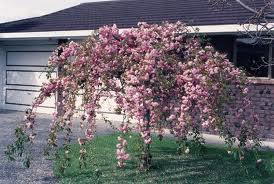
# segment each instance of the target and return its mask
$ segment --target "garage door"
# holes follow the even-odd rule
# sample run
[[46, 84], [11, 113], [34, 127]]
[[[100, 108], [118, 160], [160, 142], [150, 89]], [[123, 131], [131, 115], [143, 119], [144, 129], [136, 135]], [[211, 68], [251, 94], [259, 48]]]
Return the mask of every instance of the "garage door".
[[[39, 93], [42, 83], [46, 81], [46, 76], [45, 69], [47, 65], [48, 59], [56, 45], [52, 44], [50, 45], [9, 46], [5, 46], [5, 55], [4, 80], [3, 92], [4, 94], [4, 108], [14, 110], [24, 110], [29, 107], [34, 99]], [[45, 101], [39, 108], [39, 112], [48, 113], [52, 113], [55, 108], [55, 96]], [[56, 73], [52, 74], [56, 76]]]
[[[35, 97], [39, 95], [39, 90], [43, 82], [46, 82], [46, 75], [45, 70], [47, 65], [48, 59], [53, 50], [57, 47], [54, 43], [49, 45], [42, 45], [20, 46], [5, 46], [5, 56], [6, 60], [4, 68], [4, 84], [3, 88], [4, 92], [4, 108], [6, 109], [23, 111], [30, 106]], [[105, 97], [101, 97], [101, 107], [98, 111], [98, 117], [102, 118], [103, 116], [111, 120], [122, 120], [121, 116], [116, 114], [115, 111], [116, 106], [114, 100], [115, 99], [108, 99]], [[54, 112], [55, 108], [56, 97], [54, 96], [47, 100], [38, 108], [38, 112], [46, 113], [50, 113]], [[80, 105], [81, 103], [81, 97], [79, 96], [77, 100], [77, 104]], [[57, 76], [57, 73], [52, 74]]]

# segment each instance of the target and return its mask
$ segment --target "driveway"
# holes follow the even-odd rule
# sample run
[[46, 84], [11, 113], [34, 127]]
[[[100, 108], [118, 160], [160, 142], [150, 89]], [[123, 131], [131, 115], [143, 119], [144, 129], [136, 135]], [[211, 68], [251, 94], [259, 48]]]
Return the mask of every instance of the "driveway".
[[[30, 169], [25, 169], [21, 162], [9, 162], [6, 157], [4, 153], [8, 144], [11, 143], [13, 138], [14, 138], [13, 131], [17, 124], [22, 120], [24, 116], [24, 112], [10, 111], [6, 111], [0, 110], [0, 184], [48, 184], [57, 183], [53, 176], [52, 167], [52, 162], [46, 159], [43, 155], [43, 149], [46, 144], [46, 138], [48, 134], [48, 129], [50, 121], [50, 115], [44, 114], [40, 114], [37, 116], [36, 125], [39, 124], [37, 128], [38, 135], [35, 140], [35, 144], [33, 152], [33, 156]], [[97, 134], [107, 134], [113, 132], [113, 129], [103, 123], [98, 123]], [[80, 133], [79, 129], [73, 132], [73, 137], [77, 137], [76, 135]]]

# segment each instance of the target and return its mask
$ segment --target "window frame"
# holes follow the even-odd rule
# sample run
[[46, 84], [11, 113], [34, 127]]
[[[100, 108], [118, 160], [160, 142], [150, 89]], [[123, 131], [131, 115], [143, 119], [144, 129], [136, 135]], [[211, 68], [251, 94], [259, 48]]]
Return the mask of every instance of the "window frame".
[[[273, 57], [273, 45], [274, 44], [270, 43], [268, 45], [268, 70], [267, 77], [259, 77], [253, 76], [250, 78], [261, 78], [266, 79], [264, 78], [273, 79], [274, 81], [274, 75], [272, 75], [273, 71], [272, 67], [274, 66]], [[237, 68], [238, 66], [237, 58], [238, 54], [238, 45], [239, 41], [236, 41], [240, 38], [236, 38], [233, 43], [233, 53], [232, 57], [233, 63]]]

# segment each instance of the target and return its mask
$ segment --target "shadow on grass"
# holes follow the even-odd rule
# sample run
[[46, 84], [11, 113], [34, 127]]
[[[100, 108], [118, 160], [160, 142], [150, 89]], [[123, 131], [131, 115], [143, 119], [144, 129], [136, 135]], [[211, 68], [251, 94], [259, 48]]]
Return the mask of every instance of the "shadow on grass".
[[[66, 169], [64, 174], [61, 174], [58, 170], [58, 164], [60, 164], [60, 160], [55, 160], [54, 169], [54, 173], [58, 178], [60, 183], [75, 183], [79, 184], [90, 183], [115, 183], [119, 184], [124, 183], [170, 183], [195, 184], [199, 183], [206, 184], [211, 184], [215, 183], [220, 184], [272, 184], [274, 181], [274, 177], [273, 172], [261, 173], [256, 166], [254, 159], [247, 159], [243, 165], [238, 161], [233, 159], [231, 155], [228, 155], [225, 149], [221, 147], [207, 146], [207, 152], [201, 156], [195, 156], [191, 155], [181, 156], [176, 153], [176, 149], [177, 149], [175, 141], [171, 139], [166, 139], [161, 142], [155, 139], [152, 146], [153, 166], [149, 172], [140, 172], [136, 169], [137, 165], [137, 158], [133, 156], [124, 169], [117, 169], [116, 167], [115, 148], [117, 135], [109, 135], [96, 138], [93, 142], [88, 145], [88, 151], [92, 152], [93, 158], [88, 158], [88, 166], [86, 169], [80, 170], [78, 160], [79, 155], [77, 149], [78, 145], [71, 145], [71, 152], [72, 166]], [[134, 136], [129, 142], [128, 150], [131, 155], [137, 154], [134, 144], [135, 140]], [[274, 154], [270, 153], [261, 153], [262, 158], [267, 162], [274, 162]]]

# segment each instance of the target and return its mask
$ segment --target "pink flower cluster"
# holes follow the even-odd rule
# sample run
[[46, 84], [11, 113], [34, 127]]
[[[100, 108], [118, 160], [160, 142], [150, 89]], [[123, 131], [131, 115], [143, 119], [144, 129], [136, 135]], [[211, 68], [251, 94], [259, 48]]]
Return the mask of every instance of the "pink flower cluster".
[[118, 139], [119, 143], [116, 145], [117, 151], [116, 149], [116, 154], [118, 162], [117, 166], [122, 168], [123, 167], [125, 166], [125, 161], [129, 159], [129, 154], [126, 153], [125, 148], [127, 144], [127, 142], [123, 137], [119, 136]]
[[[61, 122], [64, 127], [71, 127], [71, 120], [76, 111], [76, 97], [81, 93], [83, 97], [81, 108], [85, 113], [86, 127], [85, 138], [90, 139], [94, 138], [96, 111], [100, 106], [99, 100], [101, 96], [115, 97], [118, 106], [128, 119], [133, 119], [137, 121], [133, 129], [138, 132], [146, 145], [152, 144], [151, 132], [159, 129], [159, 134], [162, 138], [163, 128], [169, 128], [177, 138], [184, 138], [195, 129], [201, 130], [208, 129], [225, 137], [231, 137], [245, 142], [249, 139], [256, 139], [256, 125], [258, 121], [254, 114], [246, 116], [244, 110], [251, 106], [247, 95], [249, 82], [243, 72], [232, 65], [224, 55], [217, 52], [210, 46], [202, 47], [198, 39], [188, 36], [188, 29], [180, 22], [172, 24], [165, 22], [159, 25], [155, 24], [139, 23], [137, 28], [132, 28], [120, 33], [116, 25], [100, 27], [97, 35], [90, 36], [86, 41], [80, 44], [73, 42], [60, 46], [49, 59], [50, 72], [58, 67], [62, 67], [62, 74], [55, 79], [51, 79], [42, 88], [39, 96], [34, 103], [33, 108], [37, 107], [47, 98], [58, 91], [62, 91], [62, 100], [59, 104], [62, 108], [63, 113], [54, 119], [56, 127]], [[124, 161], [129, 158], [124, 148], [128, 142], [119, 136], [117, 148], [118, 166], [124, 166]], [[231, 109], [239, 113], [231, 115], [239, 124], [227, 119], [225, 113]], [[128, 132], [128, 124], [122, 124], [119, 129], [123, 133]]]

